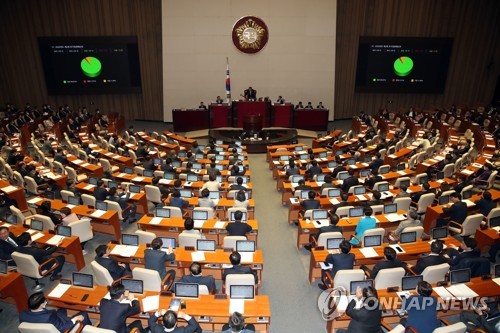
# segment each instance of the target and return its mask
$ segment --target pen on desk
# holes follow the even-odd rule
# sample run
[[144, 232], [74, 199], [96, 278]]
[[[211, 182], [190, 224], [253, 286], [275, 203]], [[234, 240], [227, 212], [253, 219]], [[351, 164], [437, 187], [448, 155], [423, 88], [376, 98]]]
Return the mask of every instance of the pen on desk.
[[79, 298], [77, 296], [71, 295], [67, 295], [70, 296], [72, 298]]

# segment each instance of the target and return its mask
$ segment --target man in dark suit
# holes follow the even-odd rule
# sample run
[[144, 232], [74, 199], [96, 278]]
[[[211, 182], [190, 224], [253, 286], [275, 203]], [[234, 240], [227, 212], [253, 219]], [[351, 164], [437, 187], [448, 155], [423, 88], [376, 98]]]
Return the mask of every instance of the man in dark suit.
[[163, 244], [162, 239], [157, 237], [151, 243], [151, 249], [146, 249], [144, 253], [145, 267], [147, 269], [156, 270], [159, 274], [162, 281], [168, 273], [172, 274], [172, 275], [175, 280], [175, 270], [169, 270], [167, 273], [165, 263], [170, 262], [175, 260], [175, 254], [170, 246], [165, 253], [161, 249]]
[[[325, 265], [332, 265], [331, 274], [332, 278], [335, 278], [336, 273], [340, 270], [352, 270], [353, 268], [355, 256], [354, 254], [349, 253], [351, 249], [351, 244], [345, 240], [340, 243], [339, 247], [339, 251], [332, 250], [328, 255], [325, 260]], [[323, 284], [319, 284], [319, 288], [325, 290], [326, 286], [324, 280], [324, 273], [322, 270], [322, 278]]]
[[331, 211], [330, 210], [330, 214], [336, 214], [337, 209], [341, 207], [349, 206], [352, 204], [348, 202], [348, 197], [349, 197], [347, 193], [341, 193], [342, 194], [340, 196], [341, 200], [338, 204], [334, 205]]
[[0, 229], [0, 260], [9, 260], [9, 265], [15, 266], [15, 264], [12, 260], [11, 254], [15, 251], [18, 246], [18, 241], [14, 234], [10, 233], [8, 228], [3, 225]]
[[242, 216], [243, 218], [243, 214], [242, 212], [238, 210], [239, 211], [235, 211], [234, 216], [235, 221], [229, 223], [226, 227], [227, 232], [228, 230], [228, 236], [246, 236], [246, 234], [252, 230], [252, 228], [249, 224], [241, 222]]
[[[157, 311], [149, 318], [148, 322], [151, 333], [163, 333], [167, 332], [178, 333], [195, 333], [202, 332], [201, 328], [197, 321], [192, 317], [188, 315], [181, 311], [176, 314], [173, 310], [162, 310], [161, 311]], [[188, 326], [178, 327], [178, 318], [184, 319], [188, 324]], [[163, 325], [158, 324], [158, 319], [162, 316]]]
[[83, 325], [92, 325], [86, 312], [80, 312], [72, 317], [68, 317], [66, 309], [50, 310], [46, 310], [47, 301], [42, 292], [38, 292], [31, 295], [28, 300], [28, 309], [20, 313], [19, 318], [19, 322], [37, 323], [52, 324], [60, 333], [70, 329], [78, 322], [82, 322]]
[[[32, 242], [30, 234], [27, 232], [23, 232], [17, 239], [19, 247], [15, 251], [25, 254], [32, 255], [38, 264], [42, 264], [52, 258], [56, 259], [58, 266], [52, 272], [50, 279], [52, 281], [61, 279], [60, 273], [62, 269], [65, 262], [65, 258], [63, 255], [53, 256], [52, 255], [58, 248], [62, 240], [56, 245], [47, 250], [40, 248], [32, 247]], [[54, 265], [51, 261], [50, 263], [43, 266], [42, 265], [42, 269], [50, 269]]]
[[318, 175], [322, 173], [322, 170], [320, 166], [318, 166], [318, 164], [316, 160], [313, 160], [312, 159], [310, 168], [307, 171], [306, 169], [306, 174], [312, 179], [314, 175]]
[[[314, 237], [317, 241], [322, 233], [333, 232], [338, 232], [342, 233], [343, 231], [342, 227], [336, 226], [339, 221], [339, 216], [329, 211], [329, 215], [330, 225], [321, 227], [318, 231], [314, 236]], [[309, 244], [304, 246], [305, 249], [309, 251], [311, 250], [312, 246], [313, 245]], [[312, 239], [313, 235], [310, 235], [310, 242], [312, 242]]]
[[299, 180], [298, 185], [299, 186], [295, 187], [294, 192], [298, 190], [303, 191], [309, 191], [313, 188], [309, 185], [306, 185], [304, 179], [300, 179], [302, 180]]
[[441, 255], [443, 248], [443, 242], [440, 240], [435, 240], [431, 245], [430, 249], [431, 253], [428, 255], [421, 258], [417, 261], [416, 265], [411, 267], [413, 271], [417, 274], [421, 274], [426, 267], [438, 265], [445, 263], [449, 263], [447, 259]]
[[359, 182], [357, 177], [354, 177], [354, 169], [348, 169], [349, 177], [343, 181], [343, 185], [342, 183], [341, 188], [342, 189], [344, 193], [348, 193], [350, 187], [354, 186], [359, 185]]
[[245, 325], [244, 318], [239, 312], [234, 312], [229, 319], [229, 320], [228, 324], [223, 325], [221, 333], [251, 333], [255, 332], [255, 328], [253, 324], [249, 324]]
[[54, 161], [56, 161], [62, 164], [63, 166], [68, 165], [68, 161], [66, 157], [63, 152], [63, 149], [60, 147], [58, 147], [54, 156]]
[[447, 225], [451, 221], [455, 222], [461, 225], [465, 220], [467, 216], [468, 211], [467, 210], [467, 204], [461, 201], [461, 194], [455, 192], [450, 195], [450, 201], [453, 204], [448, 208], [443, 208], [443, 214], [445, 214], [450, 218], [439, 218], [437, 221], [437, 227], [441, 227]]
[[490, 192], [489, 191], [485, 191], [482, 195], [481, 199], [475, 200], [474, 202], [479, 210], [479, 213], [483, 215], [484, 216], [488, 216], [488, 215], [492, 209], [496, 208], [496, 203], [492, 200], [492, 196]]
[[337, 164], [337, 165], [334, 169], [332, 173], [332, 177], [335, 178], [337, 178], [338, 173], [342, 171], [347, 171], [346, 167], [343, 165], [341, 160], [340, 156], [335, 156], [335, 161]]
[[244, 91], [244, 96], [246, 100], [256, 100], [256, 90], [255, 90], [250, 86], [249, 88]]
[[368, 201], [360, 203], [361, 205], [366, 206], [384, 205], [384, 201], [381, 198], [381, 192], [374, 190], [372, 193], [372, 199]]
[[131, 271], [128, 265], [123, 263], [118, 263], [116, 259], [109, 256], [110, 252], [110, 248], [106, 244], [100, 245], [96, 249], [96, 256], [95, 258], [96, 262], [107, 269], [114, 280], [120, 279], [126, 275], [131, 275]]
[[302, 206], [304, 211], [310, 210], [313, 209], [319, 209], [320, 207], [320, 202], [319, 200], [315, 200], [316, 194], [316, 192], [311, 190], [308, 193], [308, 199], [306, 200], [301, 201], [300, 205]]
[[366, 266], [362, 264], [360, 268], [367, 272], [370, 279], [375, 279], [379, 271], [385, 269], [401, 267], [405, 268], [406, 264], [400, 261], [397, 257], [396, 251], [390, 247], [384, 247], [384, 255], [385, 261], [379, 262], [372, 268], [374, 269], [370, 269]]
[[252, 270], [249, 266], [244, 266], [240, 265], [241, 260], [241, 256], [237, 251], [233, 251], [230, 255], [229, 260], [230, 258], [231, 265], [234, 267], [226, 269], [223, 271], [222, 280], [224, 281], [226, 280], [226, 276], [230, 274], [253, 274], [255, 279], [255, 283], [258, 283], [258, 277], [256, 271]]
[[94, 190], [93, 195], [96, 199], [98, 201], [102, 201], [106, 200], [107, 196], [109, 196], [109, 192], [107, 190], [104, 185], [104, 181], [101, 179], [99, 179], [96, 187]]
[[[114, 331], [117, 333], [128, 333], [133, 328], [138, 328], [141, 333], [145, 333], [140, 320], [136, 320], [127, 326], [126, 319], [141, 312], [140, 302], [132, 297], [134, 296], [130, 294], [120, 282], [119, 284], [112, 285], [109, 289], [111, 299], [107, 299], [105, 298], [101, 299], [99, 307], [100, 309], [100, 328], [109, 329]], [[131, 303], [124, 302], [127, 298]]]
[[452, 269], [456, 266], [458, 266], [461, 261], [468, 258], [478, 258], [480, 255], [480, 251], [477, 247], [477, 243], [475, 239], [469, 237], [464, 239], [461, 243], [459, 248], [451, 247], [446, 250], [445, 258], [449, 259], [448, 261]]
[[136, 154], [137, 158], [142, 159], [149, 154], [145, 146], [144, 142], [140, 141], [139, 143], [138, 141], [138, 147], [136, 151]]
[[370, 174], [370, 176], [369, 178], [365, 180], [364, 185], [369, 188], [372, 189], [373, 189], [374, 184], [383, 180], [381, 176], [378, 173], [378, 167], [377, 170], [373, 170]]
[[231, 191], [235, 190], [239, 191], [241, 190], [245, 191], [248, 189], [244, 186], [243, 185], [243, 178], [241, 177], [237, 177], [236, 180], [236, 184], [234, 184], [230, 185], [229, 190]]
[[422, 191], [412, 194], [411, 197], [412, 202], [417, 203], [422, 195], [429, 193], [431, 193], [430, 190], [430, 184], [427, 182], [426, 182], [422, 184]]
[[205, 285], [208, 289], [211, 294], [215, 293], [216, 289], [215, 281], [214, 277], [210, 275], [208, 276], [202, 276], [202, 269], [201, 265], [197, 262], [193, 262], [190, 266], [190, 275], [184, 275], [180, 280], [180, 282], [189, 283], [196, 283], [200, 285]]
[[356, 298], [350, 301], [345, 312], [351, 319], [348, 326], [347, 330], [343, 329], [338, 330], [339, 333], [366, 333], [368, 332], [379, 333], [383, 332], [380, 327], [382, 310], [382, 306], [377, 306], [376, 302], [378, 299], [377, 291], [371, 287], [361, 289], [358, 285], [356, 292]]
[[378, 171], [379, 167], [383, 165], [384, 163], [382, 157], [381, 159], [381, 154], [378, 152], [377, 151], [376, 158], [369, 164], [369, 168], [370, 168], [372, 172], [376, 170]]

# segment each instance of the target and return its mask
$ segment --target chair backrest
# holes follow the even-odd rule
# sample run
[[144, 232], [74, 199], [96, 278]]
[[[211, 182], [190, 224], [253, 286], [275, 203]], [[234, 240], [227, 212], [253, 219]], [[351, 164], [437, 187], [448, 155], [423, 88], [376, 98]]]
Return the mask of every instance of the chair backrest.
[[15, 251], [12, 253], [12, 257], [15, 262], [17, 266], [17, 272], [25, 276], [32, 278], [39, 279], [43, 277], [38, 271], [39, 265], [33, 256]]
[[91, 261], [91, 265], [96, 284], [98, 285], [105, 286], [109, 286], [113, 283], [113, 279], [108, 270], [95, 261]]
[[488, 225], [489, 227], [489, 221], [494, 218], [500, 216], [500, 207], [496, 207], [498, 208], [493, 208], [490, 212], [487, 217]]
[[94, 196], [86, 194], [82, 194], [81, 196], [83, 205], [95, 207], [96, 205], [96, 199]]
[[409, 197], [403, 197], [399, 198], [395, 198], [393, 202], [395, 204], [397, 204], [397, 210], [402, 210], [406, 212], [409, 210], [411, 203], [411, 198]]
[[62, 174], [64, 174], [65, 170], [65, 169], [62, 163], [54, 160], [52, 163], [53, 163], [53, 167], [56, 168], [57, 168], [61, 170]]
[[33, 194], [38, 195], [38, 187], [34, 179], [33, 178], [29, 176], [26, 176], [24, 177], [26, 189], [29, 193]]
[[337, 173], [337, 180], [341, 179], [342, 175], [348, 175], [348, 172], [346, 171], [341, 171]]
[[111, 170], [111, 166], [110, 162], [107, 159], [101, 158], [100, 157], [99, 162], [103, 168], [104, 172], [109, 171]]
[[17, 171], [13, 171], [13, 177], [18, 186], [25, 187], [24, 180], [20, 173]]
[[366, 230], [364, 234], [363, 235], [362, 242], [364, 245], [364, 239], [368, 236], [376, 236], [380, 235], [381, 237], [381, 241], [383, 244], [383, 240], [385, 233], [385, 229], [383, 228], [376, 228], [372, 229]]
[[157, 187], [153, 185], [145, 185], [145, 189], [147, 201], [150, 201], [154, 203], [159, 203], [162, 201], [161, 198], [161, 193], [158, 187]]
[[350, 290], [350, 282], [353, 281], [360, 281], [365, 279], [365, 274], [363, 270], [361, 269], [353, 269], [349, 270], [338, 270], [334, 278], [334, 287], [342, 287], [346, 289], [346, 290]]
[[16, 215], [18, 223], [20, 223], [24, 224], [26, 218], [22, 212], [16, 207], [12, 205], [9, 208], [12, 214]]
[[194, 207], [193, 212], [196, 211], [203, 211], [207, 212], [208, 219], [213, 219], [214, 217], [214, 210], [212, 208], [208, 207]]
[[132, 274], [134, 279], [142, 280], [143, 282], [144, 290], [160, 292], [162, 289], [162, 281], [158, 271], [139, 267], [137, 267], [132, 270]]
[[135, 230], [135, 234], [139, 236], [139, 244], [145, 244], [150, 243], [157, 237], [155, 233], [141, 230], [137, 230], [136, 232]]
[[434, 333], [465, 333], [467, 329], [467, 326], [462, 322], [457, 322], [457, 323], [447, 326], [440, 327], [435, 329], [433, 332]]
[[33, 219], [39, 220], [43, 222], [43, 231], [48, 230], [54, 230], [55, 228], [55, 226], [50, 217], [44, 215], [36, 214], [34, 216], [33, 214]]
[[169, 206], [165, 206], [162, 208], [167, 209], [171, 210], [170, 211], [170, 217], [182, 217], [182, 211], [179, 207]]
[[496, 170], [492, 172], [489, 177], [487, 181], [488, 185], [487, 186], [488, 189], [493, 187], [494, 183], [495, 180], [498, 173], [498, 171]]
[[233, 285], [255, 285], [255, 278], [253, 274], [229, 274], [226, 276], [225, 285], [225, 290], [227, 295], [231, 294], [230, 293], [230, 286]]
[[237, 249], [236, 248], [236, 242], [239, 240], [246, 240], [248, 239], [244, 236], [225, 236], [223, 240], [223, 248]]
[[82, 333], [115, 333], [115, 331], [107, 329], [97, 327], [90, 325], [86, 325], [81, 332]]
[[201, 235], [197, 234], [192, 234], [180, 233], [178, 237], [179, 241], [179, 247], [184, 247], [188, 246], [195, 247], [196, 249], [198, 239], [201, 239]]
[[435, 198], [435, 194], [433, 193], [427, 193], [420, 196], [417, 206], [417, 213], [422, 214], [424, 214], [426, 211], [428, 206], [432, 204]]
[[65, 190], [62, 190], [60, 191], [62, 200], [67, 202], [69, 197], [73, 197], [76, 195], [73, 192]]
[[373, 214], [382, 213], [383, 213], [384, 209], [384, 205], [375, 205], [371, 206], [371, 207], [373, 211]]
[[110, 200], [105, 200], [104, 202], [108, 204], [108, 210], [116, 211], [118, 213], [118, 217], [120, 221], [123, 220], [122, 210], [121, 207], [118, 202], [117, 202]]
[[392, 268], [384, 269], [380, 270], [377, 275], [374, 282], [374, 287], [377, 289], [385, 289], [389, 287], [397, 287], [401, 288], [401, 284], [402, 278], [405, 274], [405, 269], [401, 267]]
[[470, 185], [466, 186], [462, 189], [460, 193], [461, 195], [462, 197], [463, 195], [463, 193], [467, 191], [469, 191], [473, 189], [473, 185]]
[[343, 236], [341, 232], [323, 232], [325, 233], [321, 233], [317, 241], [317, 246], [324, 246], [326, 249], [327, 243], [327, 239], [336, 238], [343, 238]]
[[339, 217], [344, 216], [349, 216], [349, 210], [352, 208], [354, 208], [354, 206], [345, 206], [337, 208], [336, 213]]
[[426, 267], [422, 273], [423, 277], [423, 280], [428, 282], [432, 284], [434, 284], [440, 281], [444, 281], [445, 280], [445, 276], [449, 270], [450, 268], [449, 264], [445, 263], [443, 263], [443, 264], [431, 266]]
[[199, 295], [209, 295], [209, 291], [207, 286], [205, 285], [199, 284], [198, 287], [199, 291]]
[[403, 229], [402, 233], [411, 232], [416, 232], [416, 240], [421, 239], [422, 235], [424, 231], [424, 228], [420, 226], [415, 226], [411, 227], [407, 227]]
[[77, 182], [77, 174], [74, 168], [70, 167], [71, 166], [66, 166], [65, 168], [68, 178], [74, 181], [75, 182]]
[[54, 325], [46, 323], [34, 323], [22, 322], [18, 327], [19, 332], [22, 333], [59, 333], [59, 331]]
[[396, 179], [394, 186], [399, 188], [402, 181], [406, 181], [410, 182], [410, 177], [400, 177]]
[[475, 235], [476, 231], [480, 226], [481, 223], [484, 217], [480, 214], [475, 214], [473, 215], [469, 215], [465, 220], [462, 225], [462, 233], [459, 235], [463, 237], [466, 236], [471, 236]]
[[348, 191], [348, 194], [354, 194], [355, 189], [364, 187], [364, 185], [358, 185], [354, 186], [351, 186]]
[[91, 219], [87, 218], [83, 218], [79, 220], [69, 223], [68, 225], [71, 229], [71, 235], [79, 237], [80, 241], [80, 243], [85, 242], [93, 238], [93, 230], [91, 224]]

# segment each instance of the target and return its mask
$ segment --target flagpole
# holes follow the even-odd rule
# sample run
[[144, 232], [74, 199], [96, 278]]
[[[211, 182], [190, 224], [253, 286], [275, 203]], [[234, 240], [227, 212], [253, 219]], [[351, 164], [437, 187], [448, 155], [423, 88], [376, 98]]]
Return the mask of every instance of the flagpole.
[[226, 59], [226, 98], [228, 104], [231, 103], [231, 91], [230, 80], [229, 61], [227, 56]]

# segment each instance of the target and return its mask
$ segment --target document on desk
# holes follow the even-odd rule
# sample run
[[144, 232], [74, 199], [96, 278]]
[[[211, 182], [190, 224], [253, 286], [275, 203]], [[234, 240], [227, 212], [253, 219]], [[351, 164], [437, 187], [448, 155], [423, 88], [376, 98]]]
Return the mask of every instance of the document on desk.
[[469, 170], [465, 169], [467, 170], [462, 170], [461, 172], [467, 175], [470, 175], [474, 173], [474, 172], [473, 170]]
[[38, 239], [43, 237], [45, 236], [44, 234], [39, 232], [36, 232], [31, 235], [31, 240], [34, 241], [38, 240]]
[[91, 216], [99, 218], [97, 217], [100, 217], [106, 213], [108, 211], [101, 210], [98, 210], [94, 211], [91, 215]]
[[328, 201], [334, 205], [336, 205], [340, 203], [338, 200], [339, 199], [333, 198], [332, 198]]
[[35, 204], [39, 202], [44, 200], [45, 199], [38, 197], [34, 197], [36, 198], [33, 198], [29, 200], [27, 200], [28, 203]]
[[364, 247], [366, 248], [361, 248], [360, 251], [366, 259], [367, 258], [377, 257], [379, 256], [375, 250], [371, 247]]
[[467, 199], [461, 201], [467, 204], [467, 207], [470, 207], [475, 205], [473, 202]]
[[111, 252], [110, 254], [116, 255], [124, 257], [132, 257], [137, 252], [138, 248], [138, 246], [124, 245], [115, 245], [115, 246]]
[[443, 299], [455, 299], [455, 298], [446, 288], [441, 286], [442, 287], [434, 287], [433, 290]]
[[199, 229], [203, 228], [203, 226], [205, 222], [205, 220], [194, 220], [194, 228]]
[[150, 220], [149, 224], [157, 225], [161, 223], [162, 219], [161, 217], [154, 217]]
[[60, 235], [55, 235], [51, 237], [46, 243], [50, 245], [56, 245], [61, 241], [65, 239], [65, 237]]
[[253, 263], [253, 260], [254, 252], [239, 252], [241, 256], [241, 262], [244, 263]]
[[386, 214], [385, 216], [388, 221], [392, 222], [396, 222], [406, 220], [406, 218], [402, 215], [400, 215], [396, 213], [392, 213], [390, 214]]
[[367, 201], [368, 199], [363, 195], [355, 195], [358, 201]]
[[328, 265], [323, 262], [320, 262], [319, 264], [322, 270], [329, 270], [333, 268], [333, 265], [332, 264], [328, 264]]
[[120, 173], [116, 176], [119, 178], [123, 178], [128, 174], [124, 173]]
[[66, 204], [66, 207], [70, 209], [72, 209], [76, 207], [76, 205], [68, 204]]
[[229, 312], [231, 314], [235, 313], [233, 312], [238, 312], [242, 314], [244, 314], [245, 304], [245, 300], [243, 299], [230, 299]]
[[226, 222], [222, 221], [218, 221], [214, 224], [214, 228], [219, 229], [223, 229], [225, 228]]
[[141, 182], [146, 178], [142, 177], [138, 177], [140, 176], [133, 178], [132, 181], [135, 182]]
[[480, 296], [469, 287], [465, 284], [457, 284], [451, 286], [447, 288], [448, 292], [449, 292], [459, 299], [464, 299], [477, 297]]
[[[406, 252], [403, 247], [402, 247], [398, 244], [389, 244], [389, 247], [393, 248], [396, 252], [397, 254], [406, 253]], [[401, 249], [402, 251], [398, 250]]]
[[91, 190], [96, 186], [91, 184], [90, 184], [86, 186], [83, 188], [86, 190]]
[[289, 199], [292, 205], [293, 204], [299, 204], [299, 200], [300, 199], [296, 198], [293, 197]]
[[205, 253], [202, 251], [196, 251], [191, 253], [192, 261], [205, 261]]
[[171, 180], [162, 178], [162, 179], [159, 180], [159, 182], [160, 184], [164, 184], [168, 185], [173, 181]]
[[59, 283], [50, 293], [48, 296], [51, 297], [58, 298], [62, 297], [65, 293], [71, 286], [71, 284], [67, 284]]
[[328, 226], [330, 225], [330, 221], [327, 219], [324, 219], [320, 220], [315, 220], [313, 225], [314, 225], [315, 228], [319, 228]]
[[316, 181], [317, 186], [321, 186], [320, 187], [326, 182], [322, 181]]
[[160, 299], [159, 295], [154, 295], [156, 296], [149, 296], [142, 299], [142, 304], [143, 312], [146, 312], [155, 311], [159, 309], [159, 303]]

